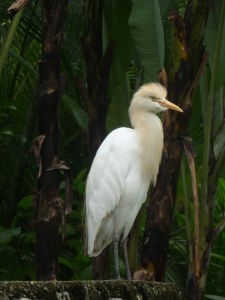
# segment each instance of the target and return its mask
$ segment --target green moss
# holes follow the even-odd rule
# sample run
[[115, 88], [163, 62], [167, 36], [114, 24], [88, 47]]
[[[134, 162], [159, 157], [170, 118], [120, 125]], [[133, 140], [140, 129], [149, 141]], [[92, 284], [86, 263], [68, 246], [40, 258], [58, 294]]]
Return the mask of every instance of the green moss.
[[38, 281], [8, 282], [0, 282], [0, 300], [18, 299], [32, 299], [67, 300], [82, 300], [91, 299], [98, 300], [114, 298], [142, 300], [153, 299], [171, 300], [182, 299], [181, 291], [173, 284], [152, 282], [140, 281], [123, 281], [108, 280], [104, 281], [68, 281], [64, 282], [54, 281], [48, 281], [44, 282]]

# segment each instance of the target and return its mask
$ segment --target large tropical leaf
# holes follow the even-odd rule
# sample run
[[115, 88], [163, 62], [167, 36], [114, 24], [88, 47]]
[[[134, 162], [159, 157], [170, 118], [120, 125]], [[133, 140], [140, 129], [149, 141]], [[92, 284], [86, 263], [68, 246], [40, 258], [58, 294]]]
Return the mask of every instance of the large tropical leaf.
[[103, 45], [105, 50], [107, 46], [109, 41], [109, 40], [113, 39], [115, 46], [114, 55], [115, 53], [114, 59], [120, 58], [120, 62], [125, 69], [126, 69], [128, 65], [133, 54], [133, 42], [130, 33], [128, 25], [128, 20], [132, 7], [130, 2], [126, 0], [105, 0], [104, 3], [104, 16]]
[[131, 13], [129, 20], [129, 24], [132, 37], [136, 48], [143, 67], [146, 73], [148, 80], [155, 81], [157, 78], [157, 74], [158, 70], [164, 66], [164, 35], [161, 15], [158, 0], [133, 0], [133, 5]]
[[206, 300], [207, 299], [216, 300], [225, 300], [225, 297], [221, 296], [213, 295], [205, 295]]
[[164, 38], [165, 52], [164, 65], [167, 72], [168, 72], [170, 65], [171, 59], [170, 54], [171, 56], [171, 23], [169, 19], [170, 13], [175, 10], [179, 10], [178, 3], [176, 3], [181, 1], [171, 0], [158, 0], [159, 3], [162, 20], [164, 33]]
[[63, 94], [62, 99], [63, 100], [63, 104], [67, 107], [68, 111], [72, 114], [77, 123], [82, 129], [86, 129], [87, 128], [88, 122], [87, 113], [80, 107], [79, 106], [76, 101], [67, 95], [65, 94]]
[[109, 93], [111, 100], [109, 111], [107, 118], [107, 126], [108, 130], [111, 130], [119, 125], [126, 125], [128, 122], [127, 111], [130, 99], [127, 93], [126, 71], [127, 71], [130, 61], [133, 59], [135, 50], [133, 45], [133, 41], [129, 31], [128, 21], [132, 6], [130, 1], [124, 0], [106, 0], [104, 3], [104, 16], [103, 45], [105, 50], [110, 40], [113, 40], [114, 44], [114, 54], [112, 63]]
[[[209, 53], [209, 63], [211, 70], [212, 68], [215, 50], [216, 41], [217, 33], [219, 22], [221, 9], [222, 5], [222, 1], [216, 1], [215, 4], [216, 8], [215, 10], [215, 14], [212, 10], [211, 12], [208, 19], [205, 37], [206, 49]], [[223, 29], [220, 48], [219, 53], [217, 67], [217, 72], [215, 86], [215, 91], [219, 89], [225, 82], [225, 71], [224, 73], [225, 67], [225, 21], [224, 19], [223, 25]]]

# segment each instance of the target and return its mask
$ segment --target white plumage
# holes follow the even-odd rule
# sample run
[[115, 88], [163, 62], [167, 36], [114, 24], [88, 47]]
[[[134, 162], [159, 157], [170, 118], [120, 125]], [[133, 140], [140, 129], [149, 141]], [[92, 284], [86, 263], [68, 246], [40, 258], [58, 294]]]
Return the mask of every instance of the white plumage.
[[140, 208], [146, 199], [147, 193], [151, 181], [155, 184], [158, 172], [163, 146], [163, 131], [161, 122], [155, 113], [171, 108], [176, 110], [181, 111], [178, 107], [166, 100], [166, 90], [159, 84], [152, 83], [143, 86], [134, 94], [129, 110], [129, 115], [131, 123], [134, 129], [128, 128], [120, 128], [113, 131], [106, 137], [97, 152], [92, 164], [88, 177], [86, 187], [86, 199], [85, 203], [86, 209], [87, 251], [90, 256], [96, 256], [100, 254], [104, 248], [112, 242], [116, 231], [119, 237], [126, 238], [134, 222]]

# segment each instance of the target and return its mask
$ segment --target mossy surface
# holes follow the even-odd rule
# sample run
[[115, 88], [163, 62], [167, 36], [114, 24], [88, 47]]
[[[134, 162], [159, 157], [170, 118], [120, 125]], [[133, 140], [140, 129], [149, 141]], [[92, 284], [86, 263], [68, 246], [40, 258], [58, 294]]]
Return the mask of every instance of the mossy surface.
[[111, 280], [105, 280], [103, 281], [36, 281], [18, 281], [6, 282], [4, 281], [0, 282], [0, 300], [10, 300], [8, 299], [23, 300], [36, 299], [40, 300], [44, 299], [51, 300], [80, 300], [85, 299], [89, 300], [108, 299], [128, 299], [143, 300], [148, 299], [161, 300], [183, 300], [182, 294], [178, 287], [174, 284], [140, 281], [127, 281], [123, 280], [119, 281]]

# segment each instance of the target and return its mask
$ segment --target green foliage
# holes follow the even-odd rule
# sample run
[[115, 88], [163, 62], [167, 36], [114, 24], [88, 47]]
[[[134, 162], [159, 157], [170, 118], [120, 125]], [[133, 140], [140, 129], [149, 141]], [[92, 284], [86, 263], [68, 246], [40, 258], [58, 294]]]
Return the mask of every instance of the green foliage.
[[216, 300], [224, 300], [225, 298], [225, 297], [213, 295], [205, 295], [206, 300], [207, 299]]
[[1, 226], [0, 231], [0, 263], [1, 267], [0, 272], [0, 280], [26, 280], [24, 279], [30, 280], [35, 278], [35, 268], [34, 270], [35, 262], [35, 235], [33, 226], [32, 221], [32, 196], [27, 196], [18, 203], [17, 211], [11, 223], [10, 228], [5, 228]]
[[[79, 279], [91, 279], [92, 275], [91, 261], [90, 258], [84, 255], [84, 234], [83, 197], [85, 188], [85, 184], [87, 169], [82, 169], [78, 174], [74, 180], [73, 187], [74, 185], [74, 194], [73, 211], [68, 217], [66, 221], [66, 237], [64, 241], [62, 241], [60, 246], [59, 263], [61, 267], [60, 270], [59, 278], [64, 280]], [[64, 188], [62, 183], [60, 191], [64, 195]]]
[[1, 50], [0, 51], [0, 76], [3, 68], [3, 66], [7, 58], [9, 50], [11, 44], [17, 29], [17, 27], [19, 23], [23, 11], [21, 10], [15, 17], [11, 25], [7, 35], [5, 41], [3, 41]]
[[[209, 61], [210, 69], [212, 70], [214, 56], [216, 43], [216, 33], [218, 29], [220, 13], [222, 8], [222, 1], [217, 1], [217, 2], [215, 6], [215, 12], [211, 11], [209, 17], [207, 24], [207, 28], [205, 37], [206, 49], [209, 53]], [[225, 21], [223, 21], [223, 25], [221, 43], [218, 56], [217, 68], [216, 77], [215, 91], [217, 91], [225, 82], [225, 62], [224, 58], [225, 48]]]
[[[0, 168], [0, 280], [26, 280], [35, 279], [35, 229], [32, 193], [36, 183], [37, 170], [30, 152], [30, 145], [37, 132], [36, 115], [36, 92], [38, 85], [38, 63], [41, 53], [41, 21], [38, 1], [32, 1], [11, 23], [4, 14], [12, 1], [1, 1], [0, 6], [0, 46], [0, 153], [1, 157]], [[177, 9], [183, 16], [187, 2], [183, 0], [152, 1], [128, 0], [104, 0], [104, 14], [103, 43], [105, 51], [110, 40], [114, 40], [115, 46], [109, 88], [110, 107], [107, 119], [107, 127], [109, 131], [116, 127], [128, 125], [127, 110], [131, 96], [144, 80], [157, 80], [157, 71], [164, 65], [169, 68], [171, 35], [168, 17], [172, 10]], [[78, 77], [85, 81], [86, 73], [80, 42], [85, 26], [84, 1], [70, 1], [67, 12], [63, 47], [61, 55], [61, 72], [65, 74], [65, 88], [62, 96], [60, 130], [61, 137], [60, 146], [60, 158], [68, 162], [74, 175], [74, 188], [73, 211], [66, 219], [66, 239], [60, 242], [59, 265], [59, 276], [60, 280], [83, 279], [92, 279], [91, 259], [83, 254], [83, 208], [85, 184], [88, 167], [86, 134], [88, 119], [85, 106], [76, 85]], [[190, 176], [186, 164], [183, 181], [180, 176], [177, 194], [177, 202], [169, 245], [166, 281], [176, 281], [184, 291], [189, 268], [188, 264], [189, 250], [187, 243], [184, 192], [186, 186], [186, 197], [189, 204], [191, 228], [193, 231], [193, 208]], [[207, 32], [205, 40], [206, 48], [209, 53], [209, 64], [200, 82], [200, 86], [196, 94], [192, 117], [188, 133], [193, 138], [196, 154], [196, 169], [198, 180], [202, 173], [202, 154], [204, 146], [205, 125], [207, 121], [208, 92], [212, 69], [212, 61], [214, 56], [221, 1], [216, 2], [215, 18], [212, 12], [207, 25]], [[213, 122], [211, 140], [216, 161], [219, 157], [225, 146], [224, 107], [225, 31], [223, 23], [222, 41], [219, 51], [215, 84], [214, 102], [212, 116]], [[224, 230], [215, 242], [210, 263], [206, 299], [224, 299], [225, 263], [224, 249], [225, 245], [225, 235]], [[224, 197], [225, 191], [225, 167], [220, 165], [220, 174], [216, 199], [214, 223], [218, 224], [225, 215]], [[141, 230], [138, 229], [136, 249], [140, 250], [146, 214], [139, 221]], [[60, 186], [60, 196], [64, 197], [66, 183], [62, 182]], [[124, 263], [120, 260], [121, 269], [124, 273]], [[197, 189], [201, 190], [200, 179]]]
[[62, 99], [65, 106], [69, 113], [71, 113], [74, 118], [79, 126], [83, 129], [86, 129], [88, 124], [87, 115], [85, 111], [81, 108], [79, 106], [73, 99], [68, 96], [69, 95], [64, 94]]
[[129, 19], [129, 23], [131, 34], [135, 44], [140, 60], [145, 71], [147, 76], [148, 80], [153, 81], [157, 81], [157, 74], [158, 70], [164, 66], [164, 35], [161, 15], [158, 0], [149, 1], [133, 0], [133, 5], [131, 13]]
[[110, 131], [119, 125], [127, 125], [128, 121], [127, 112], [129, 100], [127, 90], [127, 85], [126, 72], [129, 67], [130, 61], [135, 58], [135, 51], [128, 24], [128, 20], [132, 6], [130, 1], [108, 0], [104, 2], [103, 44], [104, 50], [107, 48], [109, 42], [113, 40], [114, 46], [114, 53], [111, 70], [110, 83], [109, 87], [110, 103], [109, 113], [107, 119], [107, 129]]
[[7, 229], [1, 226], [0, 229], [0, 243], [4, 245], [5, 244], [11, 241], [13, 237], [17, 237], [21, 232], [20, 228], [19, 227], [11, 229]]

